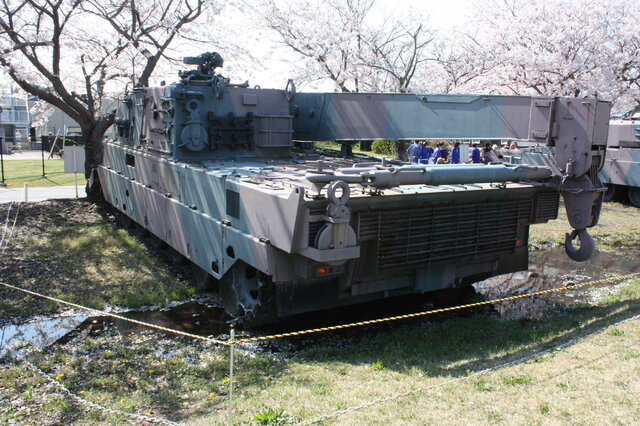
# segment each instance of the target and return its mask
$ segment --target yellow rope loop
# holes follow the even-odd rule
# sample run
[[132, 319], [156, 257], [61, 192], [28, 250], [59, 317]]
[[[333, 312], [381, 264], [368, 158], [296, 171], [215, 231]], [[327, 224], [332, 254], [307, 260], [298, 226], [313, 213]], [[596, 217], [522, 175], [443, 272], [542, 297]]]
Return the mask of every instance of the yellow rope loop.
[[413, 318], [440, 313], [454, 311], [474, 307], [486, 305], [540, 295], [556, 292], [564, 291], [586, 286], [598, 284], [612, 281], [623, 280], [637, 276], [640, 276], [640, 273], [632, 273], [625, 275], [612, 277], [581, 283], [523, 294], [485, 301], [432, 310], [377, 319], [319, 328], [263, 336], [236, 340], [235, 343], [245, 343], [270, 340], [281, 338], [297, 336], [326, 331], [330, 331], [355, 327], [393, 321], [402, 319]]
[[332, 331], [405, 319], [430, 315], [497, 303], [556, 292], [564, 291], [586, 286], [631, 278], [636, 276], [640, 276], [640, 272], [575, 284], [529, 293], [462, 305], [388, 317], [345, 324], [297, 331], [249, 338], [224, 341], [180, 331], [132, 319], [108, 312], [86, 307], [73, 303], [14, 286], [0, 281], [0, 285], [35, 296], [77, 308], [94, 312], [132, 323], [175, 334], [225, 346], [283, 338], [303, 335], [326, 331]]

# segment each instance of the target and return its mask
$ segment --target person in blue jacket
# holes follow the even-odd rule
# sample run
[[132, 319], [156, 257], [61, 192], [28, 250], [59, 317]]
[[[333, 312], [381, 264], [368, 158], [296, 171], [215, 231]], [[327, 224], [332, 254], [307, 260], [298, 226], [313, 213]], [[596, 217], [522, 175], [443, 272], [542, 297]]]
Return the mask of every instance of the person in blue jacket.
[[418, 162], [421, 164], [428, 164], [430, 158], [432, 153], [432, 151], [428, 144], [424, 141], [420, 141], [419, 144], [420, 145], [419, 158]]
[[442, 157], [442, 149], [443, 143], [438, 143], [436, 146], [436, 148], [433, 154], [433, 163], [436, 164], [437, 164], [438, 159]]
[[450, 155], [450, 164], [460, 164], [460, 147], [459, 149], [460, 144], [459, 142], [455, 142]]
[[420, 146], [417, 141], [413, 140], [411, 144], [407, 149], [407, 154], [411, 162], [418, 163], [419, 156], [420, 150]]
[[478, 144], [473, 144], [473, 148], [471, 152], [470, 157], [472, 163], [482, 163], [482, 160], [480, 150], [478, 147]]
[[440, 158], [442, 158], [444, 162], [445, 163], [449, 163], [449, 149], [448, 151], [447, 146], [445, 143], [441, 143], [441, 151]]

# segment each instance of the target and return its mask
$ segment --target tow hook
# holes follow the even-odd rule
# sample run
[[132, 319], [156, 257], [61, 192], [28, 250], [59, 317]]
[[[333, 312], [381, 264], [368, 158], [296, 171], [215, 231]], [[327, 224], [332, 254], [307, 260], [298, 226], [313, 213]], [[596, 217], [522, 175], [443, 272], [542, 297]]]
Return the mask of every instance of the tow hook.
[[[593, 253], [595, 248], [595, 245], [593, 239], [586, 229], [574, 230], [570, 234], [566, 232], [565, 239], [565, 252], [572, 260], [580, 262], [588, 260]], [[580, 246], [577, 250], [572, 243], [577, 237], [580, 241]]]

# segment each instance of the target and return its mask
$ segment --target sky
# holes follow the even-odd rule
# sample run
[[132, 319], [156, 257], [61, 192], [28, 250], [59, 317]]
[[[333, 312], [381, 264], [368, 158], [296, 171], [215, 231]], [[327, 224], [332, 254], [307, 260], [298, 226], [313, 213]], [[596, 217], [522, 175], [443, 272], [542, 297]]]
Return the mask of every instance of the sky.
[[387, 0], [381, 0], [379, 4], [395, 9], [406, 10], [411, 8], [418, 10], [432, 18], [430, 22], [439, 29], [444, 30], [456, 24], [460, 24], [464, 23], [468, 13], [472, 10], [473, 0], [395, 0], [391, 1]]

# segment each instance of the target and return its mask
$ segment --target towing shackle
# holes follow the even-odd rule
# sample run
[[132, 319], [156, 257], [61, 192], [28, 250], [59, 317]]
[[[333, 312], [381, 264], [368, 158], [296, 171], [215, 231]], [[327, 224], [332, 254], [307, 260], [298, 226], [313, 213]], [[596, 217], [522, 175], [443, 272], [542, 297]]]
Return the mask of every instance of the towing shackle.
[[[565, 239], [565, 252], [572, 260], [580, 262], [588, 260], [594, 252], [595, 246], [594, 241], [586, 229], [576, 230], [574, 229], [570, 234], [566, 232]], [[578, 237], [580, 241], [580, 247], [576, 249], [573, 244], [573, 241]]]

